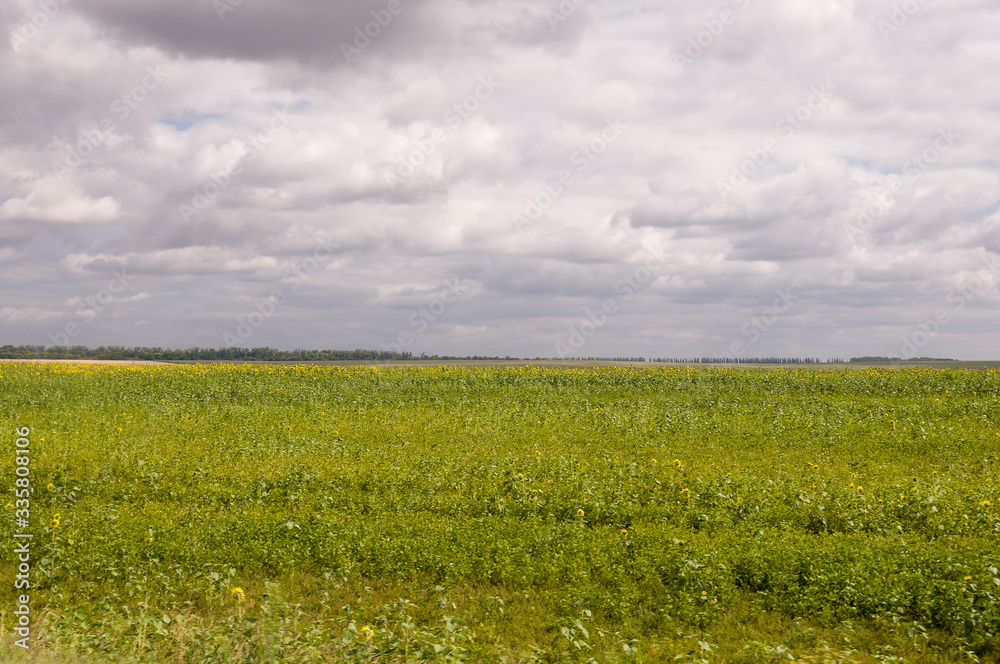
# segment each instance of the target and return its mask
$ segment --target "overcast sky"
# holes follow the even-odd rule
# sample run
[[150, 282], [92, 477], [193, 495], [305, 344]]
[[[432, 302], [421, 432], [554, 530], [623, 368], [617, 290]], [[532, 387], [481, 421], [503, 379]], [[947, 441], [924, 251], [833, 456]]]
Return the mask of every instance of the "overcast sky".
[[0, 8], [0, 172], [0, 344], [394, 349], [427, 354], [542, 356], [925, 356], [975, 359], [1000, 358], [997, 309], [1000, 278], [1000, 6], [993, 0], [715, 0], [710, 2], [597, 0], [8, 0]]

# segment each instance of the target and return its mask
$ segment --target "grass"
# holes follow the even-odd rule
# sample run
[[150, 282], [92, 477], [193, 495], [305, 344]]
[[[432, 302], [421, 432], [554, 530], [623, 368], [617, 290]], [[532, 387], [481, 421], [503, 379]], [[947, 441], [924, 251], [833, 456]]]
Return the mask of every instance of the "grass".
[[641, 662], [904, 661], [921, 662], [998, 661], [1000, 625], [998, 482], [997, 371], [954, 369], [831, 369], [247, 366], [243, 365], [128, 366], [0, 364], [0, 429], [9, 433], [3, 486], [15, 487], [14, 429], [31, 428], [32, 651], [14, 647], [14, 508], [5, 520], [0, 655], [6, 661], [72, 662], [555, 661]]

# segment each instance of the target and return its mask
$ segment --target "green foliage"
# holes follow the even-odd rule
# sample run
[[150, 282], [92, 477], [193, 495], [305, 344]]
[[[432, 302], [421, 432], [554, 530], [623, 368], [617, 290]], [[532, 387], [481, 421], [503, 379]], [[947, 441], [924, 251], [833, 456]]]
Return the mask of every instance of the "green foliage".
[[[899, 369], [844, 370], [439, 368], [385, 368], [233, 365], [159, 367], [0, 364], [0, 426], [31, 428], [33, 599], [41, 652], [93, 660], [164, 661], [623, 661], [831, 661], [918, 660], [933, 651], [945, 661], [997, 658], [1000, 629], [997, 372]], [[780, 633], [752, 634], [740, 625], [763, 616], [778, 626], [800, 618], [817, 631], [855, 623], [897, 649], [891, 653]], [[2, 605], [13, 606], [13, 512], [3, 522]], [[14, 487], [13, 452], [3, 467], [4, 486]], [[12, 617], [6, 609], [0, 632], [10, 635]]]
[[196, 347], [185, 349], [167, 349], [156, 347], [103, 346], [92, 349], [85, 346], [42, 346], [24, 345], [20, 346], [6, 345], [0, 348], [0, 359], [99, 360], [182, 361], [335, 361], [409, 360], [413, 354], [406, 352], [360, 350], [349, 351], [339, 350], [302, 350], [283, 351], [267, 347], [253, 348], [234, 347], [214, 349]]

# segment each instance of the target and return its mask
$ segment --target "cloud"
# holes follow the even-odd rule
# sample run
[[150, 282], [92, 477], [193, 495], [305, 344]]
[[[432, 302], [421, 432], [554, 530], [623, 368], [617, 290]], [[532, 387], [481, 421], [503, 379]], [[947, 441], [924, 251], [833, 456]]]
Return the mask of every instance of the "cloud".
[[[579, 350], [581, 355], [698, 356], [725, 353], [749, 319], [773, 304], [776, 291], [792, 288], [796, 304], [750, 346], [754, 354], [841, 356], [898, 354], [901, 340], [1000, 250], [998, 90], [981, 72], [994, 70], [1000, 49], [1000, 14], [990, 1], [957, 0], [945, 9], [928, 4], [887, 33], [879, 22], [892, 19], [892, 1], [763, 2], [724, 0], [713, 7], [682, 2], [497, 0], [346, 1], [73, 0], [26, 38], [16, 39], [35, 4], [7, 2], [0, 10], [0, 25], [18, 44], [0, 53], [0, 171], [0, 275], [6, 287], [0, 330], [15, 343], [44, 343], [52, 324], [126, 274], [112, 314], [98, 316], [81, 332], [79, 343], [217, 347], [260, 302], [280, 290], [282, 301], [245, 343], [283, 347], [380, 347], [413, 330], [409, 318], [457, 281], [464, 292], [412, 340], [411, 352], [547, 356], [609, 298], [620, 308]], [[1000, 354], [1000, 342], [990, 333], [996, 280], [984, 279], [985, 288], [926, 346], [926, 354], [963, 357]], [[642, 279], [651, 246], [663, 256], [663, 266]], [[942, 149], [941, 131], [956, 137]]]
[[538, 3], [520, 0], [491, 3], [449, 0], [388, 0], [372, 2], [319, 3], [308, 0], [273, 0], [264, 3], [210, 2], [183, 0], [167, 3], [152, 0], [92, 0], [73, 4], [75, 10], [98, 27], [106, 37], [124, 46], [151, 45], [176, 56], [268, 62], [291, 61], [307, 67], [344, 68], [360, 63], [363, 67], [400, 58], [439, 58], [465, 54], [477, 44], [486, 49], [503, 45], [550, 46], [561, 50], [579, 40], [592, 12], [588, 7], [559, 16], [554, 25]]
[[64, 185], [52, 179], [34, 185], [24, 198], [12, 198], [5, 201], [0, 207], [0, 221], [41, 222], [64, 224], [103, 223], [111, 222], [119, 217], [122, 205], [112, 196], [94, 198], [73, 185]]
[[4, 307], [0, 309], [0, 316], [6, 323], [21, 324], [29, 323], [44, 324], [49, 324], [53, 322], [61, 320], [65, 317], [65, 313], [60, 311], [53, 311], [37, 308], [18, 308]]

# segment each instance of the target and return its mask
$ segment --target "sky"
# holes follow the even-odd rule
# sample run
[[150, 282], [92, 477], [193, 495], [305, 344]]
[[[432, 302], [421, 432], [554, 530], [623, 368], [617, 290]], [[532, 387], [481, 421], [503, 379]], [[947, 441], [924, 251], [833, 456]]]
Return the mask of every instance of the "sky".
[[1000, 6], [993, 0], [712, 0], [707, 2], [599, 0], [9, 0], [0, 8], [0, 201], [0, 344], [371, 349], [433, 354], [532, 357], [784, 357], [923, 356], [974, 360], [1000, 358], [997, 287], [1000, 276]]

